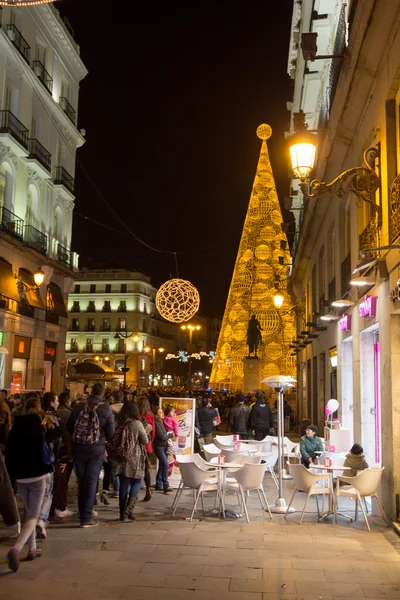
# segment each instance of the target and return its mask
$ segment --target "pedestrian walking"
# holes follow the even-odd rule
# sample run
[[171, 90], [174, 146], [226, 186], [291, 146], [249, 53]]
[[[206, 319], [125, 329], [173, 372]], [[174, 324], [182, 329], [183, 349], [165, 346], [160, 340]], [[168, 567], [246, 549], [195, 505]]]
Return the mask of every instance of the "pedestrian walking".
[[255, 393], [256, 403], [251, 410], [249, 420], [250, 428], [256, 441], [262, 441], [269, 433], [273, 432], [274, 428], [273, 415], [268, 403], [265, 400], [261, 392], [259, 391]]

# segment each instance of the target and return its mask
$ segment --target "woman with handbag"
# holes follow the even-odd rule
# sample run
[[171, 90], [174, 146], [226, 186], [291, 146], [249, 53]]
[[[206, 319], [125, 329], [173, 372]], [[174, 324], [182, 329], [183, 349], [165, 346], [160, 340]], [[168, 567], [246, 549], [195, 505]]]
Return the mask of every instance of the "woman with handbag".
[[44, 496], [47, 476], [53, 471], [52, 457], [46, 439], [46, 419], [41, 407], [40, 397], [36, 395], [29, 398], [25, 405], [23, 415], [15, 417], [14, 422], [7, 441], [6, 452], [6, 465], [11, 479], [16, 479], [17, 488], [25, 507], [26, 518], [20, 534], [11, 550], [7, 554], [9, 568], [15, 572], [20, 568], [20, 553], [25, 544], [28, 543], [28, 551], [27, 560], [33, 560], [40, 557], [42, 553], [36, 544], [36, 526], [39, 519]]
[[[120, 482], [119, 497], [119, 510], [120, 514], [119, 519], [122, 522], [126, 521], [126, 516], [131, 520], [135, 519], [133, 512], [145, 471], [146, 449], [148, 438], [140, 418], [139, 410], [136, 404], [130, 401], [125, 401], [117, 417], [117, 428], [115, 432], [113, 440], [110, 445], [109, 452], [111, 460], [114, 460], [114, 472], [118, 477]], [[117, 438], [119, 439], [117, 451], [121, 453], [117, 463], [113, 457], [112, 449]]]
[[[145, 468], [144, 480], [146, 487], [146, 493], [143, 499], [144, 502], [151, 500], [152, 495], [151, 492], [150, 458], [153, 450], [153, 445], [155, 434], [155, 419], [154, 415], [151, 411], [150, 404], [146, 396], [142, 395], [138, 397], [137, 403], [142, 421], [145, 420], [151, 428], [149, 435], [149, 440], [146, 447], [147, 457]], [[146, 428], [145, 424], [143, 423]]]

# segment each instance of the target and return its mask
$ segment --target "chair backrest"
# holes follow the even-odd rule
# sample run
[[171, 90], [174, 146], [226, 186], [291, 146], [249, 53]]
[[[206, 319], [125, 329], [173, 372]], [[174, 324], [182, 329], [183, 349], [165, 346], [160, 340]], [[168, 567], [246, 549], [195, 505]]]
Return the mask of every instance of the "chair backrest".
[[233, 451], [234, 446], [234, 442], [228, 445], [226, 444], [221, 444], [215, 437], [214, 441], [214, 445], [222, 451], [226, 449], [232, 449]]
[[234, 441], [233, 437], [233, 433], [232, 435], [220, 436], [222, 435], [216, 435], [214, 441], [216, 440], [217, 441], [221, 444], [226, 446], [227, 445], [233, 445]]
[[265, 464], [253, 464], [246, 462], [243, 467], [232, 473], [232, 475], [242, 487], [244, 490], [248, 490], [255, 489], [261, 486], [262, 484], [265, 472]]
[[261, 462], [262, 457], [260, 456], [256, 456], [238, 455], [234, 461], [237, 464], [260, 464]]
[[260, 443], [258, 444], [250, 444], [252, 445], [246, 444], [241, 446], [242, 452], [243, 450], [247, 453], [246, 454], [250, 456], [255, 453], [260, 453], [262, 449], [262, 444]]
[[306, 491], [310, 489], [314, 484], [321, 480], [321, 474], [315, 474], [310, 472], [304, 465], [300, 464], [289, 464], [289, 471], [291, 476], [292, 476], [297, 489]]
[[250, 445], [252, 449], [257, 443], [260, 447], [260, 452], [263, 453], [270, 453], [272, 448], [272, 444], [270, 440], [264, 441], [256, 442], [256, 444], [252, 444]]
[[370, 496], [376, 493], [376, 491], [380, 483], [384, 468], [383, 466], [381, 469], [373, 468], [368, 468], [359, 473], [356, 477], [352, 478], [351, 485], [358, 490], [360, 496]]
[[196, 463], [192, 462], [179, 462], [179, 467], [184, 485], [193, 489], [198, 489], [205, 479], [210, 477], [210, 471], [203, 471]]
[[208, 470], [209, 466], [206, 464], [204, 460], [199, 454], [195, 453], [196, 454], [178, 455], [176, 456], [176, 460], [178, 464], [184, 463], [188, 463], [192, 462], [196, 464], [200, 468], [204, 471]]
[[217, 455], [221, 454], [221, 449], [220, 449], [214, 444], [208, 444], [203, 446], [203, 450], [206, 457], [207, 461], [209, 461], [214, 457], [219, 456]]
[[[239, 457], [240, 455], [241, 454], [236, 451], [225, 449], [221, 451], [221, 454], [225, 455], [226, 459], [226, 462], [235, 462], [238, 456]], [[245, 455], [246, 459], [247, 458], [249, 457]]]
[[286, 453], [290, 453], [294, 451], [294, 449], [298, 444], [298, 442], [294, 442], [288, 438], [284, 436], [283, 440], [284, 448], [284, 452]]
[[271, 469], [273, 469], [275, 466], [278, 460], [278, 449], [276, 449], [268, 456], [264, 456], [264, 461], [265, 459], [268, 463]]

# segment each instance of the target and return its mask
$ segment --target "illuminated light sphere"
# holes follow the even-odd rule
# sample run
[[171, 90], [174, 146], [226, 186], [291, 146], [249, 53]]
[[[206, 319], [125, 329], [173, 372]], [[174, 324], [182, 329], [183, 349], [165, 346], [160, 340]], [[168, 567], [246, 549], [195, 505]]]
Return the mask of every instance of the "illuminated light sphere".
[[48, 4], [53, 2], [56, 0], [0, 0], [0, 5], [9, 6], [9, 7], [30, 6], [42, 4]]
[[272, 133], [272, 130], [270, 126], [266, 124], [261, 124], [257, 129], [257, 135], [259, 139], [266, 140], [271, 137]]
[[198, 312], [200, 304], [200, 297], [198, 291], [189, 281], [176, 278], [168, 281], [160, 287], [156, 295], [156, 306], [161, 316], [168, 321], [175, 323], [182, 323], [191, 319]]

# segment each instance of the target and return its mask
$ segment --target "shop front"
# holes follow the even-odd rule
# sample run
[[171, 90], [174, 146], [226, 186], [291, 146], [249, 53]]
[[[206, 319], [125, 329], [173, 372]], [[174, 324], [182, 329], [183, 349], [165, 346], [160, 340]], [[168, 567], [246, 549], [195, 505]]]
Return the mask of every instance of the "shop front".
[[44, 351], [44, 376], [43, 387], [45, 391], [51, 391], [52, 389], [53, 370], [56, 359], [57, 353], [57, 343], [45, 340]]
[[32, 338], [16, 335], [14, 337], [14, 347], [12, 365], [11, 393], [21, 393], [26, 387], [28, 363], [30, 357]]

